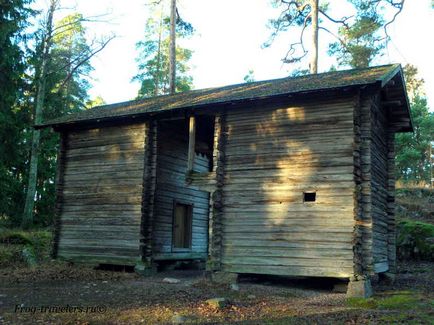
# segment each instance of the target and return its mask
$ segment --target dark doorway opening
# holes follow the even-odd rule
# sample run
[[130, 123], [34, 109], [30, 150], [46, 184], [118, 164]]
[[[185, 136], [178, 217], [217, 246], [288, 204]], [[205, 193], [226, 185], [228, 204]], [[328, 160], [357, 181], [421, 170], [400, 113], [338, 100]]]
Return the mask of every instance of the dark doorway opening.
[[191, 250], [192, 236], [192, 217], [193, 207], [191, 204], [187, 204], [176, 202], [174, 203], [173, 220], [173, 250], [180, 251], [185, 251]]

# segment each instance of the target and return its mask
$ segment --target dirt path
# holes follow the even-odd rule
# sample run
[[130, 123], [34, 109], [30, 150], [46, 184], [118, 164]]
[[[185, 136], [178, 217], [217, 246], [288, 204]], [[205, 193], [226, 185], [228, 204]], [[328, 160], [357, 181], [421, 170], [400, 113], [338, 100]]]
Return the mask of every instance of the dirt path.
[[[278, 278], [242, 278], [237, 292], [228, 287], [212, 285], [204, 279], [201, 271], [174, 271], [160, 273], [153, 277], [143, 278], [133, 273], [98, 271], [56, 263], [32, 270], [16, 270], [8, 269], [0, 271], [0, 323], [9, 324], [162, 324], [172, 323], [174, 319], [183, 320], [188, 323], [287, 324], [327, 324], [406, 323], [434, 323], [434, 296], [431, 291], [434, 286], [434, 263], [403, 264], [396, 284], [392, 287], [384, 286], [376, 286], [376, 298], [365, 300], [347, 300], [344, 294], [331, 292], [332, 285], [331, 281], [307, 280], [293, 280]], [[206, 304], [206, 299], [224, 297], [229, 301], [226, 307], [216, 310]], [[181, 280], [175, 284], [163, 283], [164, 277], [172, 277]]]

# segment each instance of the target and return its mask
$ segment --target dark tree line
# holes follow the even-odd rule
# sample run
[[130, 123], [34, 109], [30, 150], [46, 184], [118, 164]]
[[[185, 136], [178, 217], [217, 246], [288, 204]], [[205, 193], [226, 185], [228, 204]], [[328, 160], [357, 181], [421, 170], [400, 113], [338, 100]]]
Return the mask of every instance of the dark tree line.
[[[32, 126], [42, 121], [84, 109], [89, 101], [88, 91], [90, 87], [88, 75], [92, 68], [89, 62], [90, 58], [105, 47], [111, 38], [91, 42], [87, 40], [84, 22], [89, 20], [78, 13], [72, 13], [60, 20], [54, 19], [59, 6], [59, 0], [49, 0], [49, 7], [45, 10], [38, 11], [31, 9], [32, 0], [3, 0], [0, 6], [0, 186], [0, 222], [14, 226], [29, 227], [33, 225], [47, 225], [52, 223], [52, 215], [54, 204], [55, 175], [58, 140], [57, 135], [49, 130], [35, 130]], [[33, 26], [27, 22], [35, 21]]]
[[[56, 159], [58, 136], [49, 130], [36, 131], [31, 127], [35, 123], [85, 109], [89, 106], [90, 100], [88, 92], [91, 86], [88, 76], [92, 69], [89, 60], [92, 56], [104, 49], [112, 38], [108, 37], [99, 41], [87, 39], [85, 23], [93, 20], [75, 12], [58, 21], [55, 14], [59, 6], [59, 0], [50, 0], [47, 10], [37, 11], [32, 9], [33, 0], [1, 0], [0, 9], [0, 223], [14, 226], [51, 225], [54, 199]], [[318, 31], [334, 34], [336, 42], [329, 44], [328, 54], [336, 57], [339, 65], [357, 68], [369, 66], [376, 57], [381, 56], [389, 38], [387, 29], [403, 8], [404, 0], [348, 0], [355, 9], [354, 13], [346, 17], [332, 17], [327, 4], [314, 0], [287, 1], [275, 0], [274, 5], [282, 9], [281, 15], [269, 22], [273, 30], [271, 40], [294, 26], [300, 26], [303, 33], [297, 42], [289, 45], [289, 49], [283, 60], [287, 63], [299, 62], [311, 50], [310, 71], [316, 74], [318, 62]], [[139, 73], [133, 78], [141, 83], [138, 98], [189, 90], [192, 86], [192, 78], [189, 73], [192, 51], [172, 41], [174, 35], [178, 40], [192, 35], [194, 31], [191, 25], [181, 19], [174, 0], [160, 0], [151, 2], [151, 14], [145, 25], [144, 39], [137, 43]], [[406, 181], [429, 182], [429, 143], [433, 140], [434, 118], [428, 108], [422, 80], [417, 77], [417, 68], [407, 65], [405, 72], [411, 103], [415, 133], [397, 135], [397, 177]], [[312, 48], [305, 47], [303, 34], [306, 29], [312, 29], [310, 41]], [[339, 25], [337, 34], [326, 28], [325, 21]], [[245, 82], [253, 82], [253, 69], [245, 78]], [[390, 6], [389, 15], [378, 9], [382, 6]], [[309, 70], [298, 70], [293, 75], [305, 73]], [[161, 6], [166, 3], [170, 5], [168, 10]]]
[[[328, 45], [328, 54], [335, 57], [339, 67], [363, 68], [370, 66], [375, 59], [381, 57], [390, 39], [388, 29], [395, 21], [404, 8], [405, 0], [347, 0], [354, 10], [346, 16], [340, 17], [334, 17], [329, 9], [329, 2], [314, 0], [272, 0], [271, 3], [280, 10], [279, 17], [270, 20], [269, 27], [272, 32], [270, 38], [263, 46], [271, 46], [276, 37], [286, 35], [290, 32], [298, 32], [298, 39], [289, 44], [287, 51], [282, 60], [285, 64], [300, 62], [311, 52], [309, 63], [307, 68], [293, 70], [292, 75], [296, 76], [311, 73], [317, 73], [318, 67], [318, 31], [333, 35], [334, 41]], [[430, 160], [430, 145], [434, 138], [434, 114], [429, 110], [426, 97], [423, 88], [423, 80], [417, 76], [417, 68], [408, 64], [403, 68], [410, 100], [412, 118], [414, 126], [414, 133], [396, 134], [396, 172], [398, 180], [405, 182], [414, 182], [430, 184], [431, 171]], [[337, 26], [337, 33], [327, 26]], [[309, 30], [311, 37], [305, 37]], [[308, 38], [310, 46], [306, 45]]]

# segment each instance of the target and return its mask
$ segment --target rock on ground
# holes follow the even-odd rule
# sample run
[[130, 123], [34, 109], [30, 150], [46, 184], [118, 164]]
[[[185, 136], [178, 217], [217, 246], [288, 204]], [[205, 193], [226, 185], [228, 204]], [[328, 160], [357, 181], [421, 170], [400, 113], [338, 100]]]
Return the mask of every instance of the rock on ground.
[[214, 298], [206, 300], [206, 303], [211, 307], [215, 309], [219, 309], [224, 308], [227, 304], [228, 302], [226, 298]]
[[171, 278], [167, 278], [169, 277], [165, 278], [161, 281], [164, 283], [175, 284], [180, 283], [180, 280], [179, 279]]

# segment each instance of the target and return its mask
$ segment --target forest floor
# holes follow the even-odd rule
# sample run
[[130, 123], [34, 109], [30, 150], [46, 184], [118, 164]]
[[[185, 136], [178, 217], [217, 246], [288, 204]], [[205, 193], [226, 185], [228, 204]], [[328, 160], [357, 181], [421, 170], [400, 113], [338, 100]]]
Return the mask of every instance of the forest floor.
[[[50, 261], [32, 268], [4, 268], [0, 270], [0, 324], [169, 324], [175, 321], [204, 324], [314, 324], [434, 324], [434, 262], [413, 262], [400, 265], [397, 280], [394, 285], [375, 284], [375, 297], [368, 299], [347, 299], [344, 293], [332, 292], [333, 282], [326, 279], [294, 279], [271, 277], [242, 277], [237, 291], [225, 286], [212, 284], [203, 277], [203, 272], [190, 270], [176, 271], [164, 271], [150, 277], [143, 277], [133, 273], [118, 271], [97, 270], [55, 261]], [[213, 308], [206, 303], [207, 298], [227, 298], [227, 305], [219, 309]], [[165, 277], [180, 279], [179, 283], [174, 284], [162, 282]], [[74, 307], [90, 308], [87, 312], [71, 309]], [[58, 308], [57, 312], [47, 309]]]
[[[144, 277], [131, 272], [111, 270], [99, 270], [50, 259], [52, 235], [50, 228], [28, 231], [16, 229], [0, 228], [0, 324], [169, 324], [175, 322], [202, 324], [375, 324], [434, 324], [434, 262], [399, 262], [396, 282], [392, 285], [374, 283], [375, 295], [368, 299], [348, 299], [344, 293], [333, 292], [334, 281], [327, 279], [293, 279], [278, 277], [242, 277], [237, 290], [233, 290], [228, 286], [216, 285], [205, 279], [202, 271], [185, 270], [181, 271], [164, 271], [150, 277]], [[398, 235], [410, 239], [413, 244], [406, 248], [404, 240], [397, 252], [411, 251], [407, 255], [417, 259], [422, 254], [413, 254], [417, 243], [427, 243], [427, 239], [432, 240], [434, 220], [434, 197], [432, 191], [416, 189], [399, 189], [397, 195], [397, 221], [408, 223], [407, 231]], [[213, 308], [207, 303], [207, 299], [224, 297], [228, 302], [223, 308]], [[179, 283], [166, 283], [162, 280], [167, 277], [179, 279]]]

